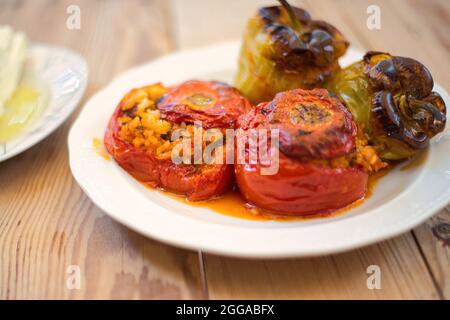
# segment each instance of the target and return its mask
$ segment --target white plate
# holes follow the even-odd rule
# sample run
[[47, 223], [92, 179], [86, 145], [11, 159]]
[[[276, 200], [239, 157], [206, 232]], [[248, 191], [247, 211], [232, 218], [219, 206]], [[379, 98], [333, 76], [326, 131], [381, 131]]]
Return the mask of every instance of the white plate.
[[87, 83], [88, 70], [86, 62], [82, 57], [70, 50], [63, 48], [37, 44], [31, 47], [27, 67], [33, 69], [32, 72], [40, 82], [40, 86], [47, 88], [49, 96], [47, 104], [40, 115], [30, 126], [25, 129], [16, 137], [4, 143], [0, 143], [0, 162], [8, 159], [28, 149], [45, 138], [60, 126], [72, 113], [83, 96]]
[[[121, 97], [132, 88], [160, 81], [169, 85], [190, 79], [213, 79], [231, 82], [235, 70], [239, 47], [239, 43], [228, 43], [176, 53], [129, 71], [118, 78], [106, 88], [91, 98], [72, 127], [69, 137], [70, 165], [75, 178], [94, 203], [114, 219], [139, 232], [148, 236], [177, 246], [225, 255], [249, 257], [272, 257], [310, 256], [338, 252], [370, 244], [403, 233], [422, 223], [450, 201], [450, 135], [448, 131], [433, 140], [425, 161], [421, 165], [407, 170], [395, 169], [380, 181], [373, 194], [361, 206], [335, 217], [315, 220], [286, 222], [266, 221], [250, 221], [219, 214], [206, 208], [192, 207], [171, 198], [157, 191], [149, 190], [133, 179], [114, 162], [103, 159], [93, 147], [93, 137], [101, 138], [111, 115]], [[363, 53], [350, 49], [343, 61], [344, 65], [361, 58]], [[450, 103], [448, 95], [440, 86], [435, 88], [443, 97], [449, 107]]]

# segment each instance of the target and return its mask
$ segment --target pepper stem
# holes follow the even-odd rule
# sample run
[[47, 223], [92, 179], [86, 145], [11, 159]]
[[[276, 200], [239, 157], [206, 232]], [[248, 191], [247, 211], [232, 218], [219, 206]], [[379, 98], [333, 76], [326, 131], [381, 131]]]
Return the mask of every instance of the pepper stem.
[[288, 2], [287, 0], [278, 0], [287, 12], [291, 21], [292, 24], [295, 30], [300, 30], [300, 26], [301, 27], [297, 18], [292, 7]]

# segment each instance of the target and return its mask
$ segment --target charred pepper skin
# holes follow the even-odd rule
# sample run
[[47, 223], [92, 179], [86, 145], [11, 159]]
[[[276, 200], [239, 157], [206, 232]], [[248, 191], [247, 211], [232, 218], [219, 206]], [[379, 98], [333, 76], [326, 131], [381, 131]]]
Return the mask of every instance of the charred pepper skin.
[[345, 54], [349, 44], [335, 27], [323, 21], [312, 20], [308, 12], [300, 8], [292, 7], [293, 15], [297, 20], [295, 24], [291, 21], [287, 10], [280, 6], [261, 8], [256, 16], [249, 20], [245, 33], [240, 55], [238, 72], [235, 81], [235, 86], [255, 104], [273, 99], [276, 93], [297, 88], [311, 89], [323, 86], [324, 81], [336, 71], [340, 69], [338, 58]]
[[[243, 196], [249, 203], [276, 214], [303, 216], [331, 212], [346, 206], [364, 197], [367, 190], [368, 173], [358, 166], [331, 166], [327, 161], [333, 158], [348, 155], [355, 150], [356, 126], [351, 115], [339, 101], [330, 97], [325, 89], [305, 90], [298, 89], [291, 91], [279, 93], [273, 101], [259, 105], [239, 119], [238, 125], [246, 134], [253, 129], [280, 130], [280, 149], [278, 161], [272, 153], [272, 140], [268, 141], [269, 161], [248, 161], [251, 147], [247, 143], [244, 154], [247, 160], [245, 163], [235, 163], [236, 182]], [[275, 174], [267, 175], [262, 174], [262, 169], [272, 166], [277, 160], [279, 169]], [[307, 105], [310, 112], [298, 115], [295, 110], [293, 118], [291, 111], [302, 105]], [[321, 146], [320, 150], [308, 148], [318, 142]]]
[[370, 142], [376, 149], [381, 158], [385, 160], [403, 160], [414, 156], [418, 151], [427, 147], [431, 138], [444, 130], [446, 122], [446, 106], [439, 94], [433, 91], [433, 79], [428, 69], [422, 63], [410, 58], [394, 56], [387, 53], [370, 51], [366, 54], [362, 60], [338, 72], [324, 85], [339, 98], [352, 113], [359, 126], [363, 128]]

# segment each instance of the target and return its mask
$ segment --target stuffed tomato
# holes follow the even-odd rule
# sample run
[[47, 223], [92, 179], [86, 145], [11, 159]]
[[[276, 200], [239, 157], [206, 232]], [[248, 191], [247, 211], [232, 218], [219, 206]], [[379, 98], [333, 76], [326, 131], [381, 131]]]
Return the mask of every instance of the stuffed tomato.
[[[239, 126], [243, 131], [243, 136], [247, 138], [244, 147], [244, 161], [234, 164], [237, 183], [242, 194], [249, 203], [263, 209], [276, 213], [291, 215], [305, 215], [329, 212], [346, 206], [359, 199], [363, 198], [366, 192], [369, 174], [379, 170], [386, 166], [360, 134], [350, 112], [336, 99], [330, 97], [325, 89], [304, 90], [298, 89], [277, 94], [273, 101], [261, 104], [249, 112], [239, 120]], [[268, 139], [256, 141], [256, 150], [251, 145], [255, 141], [247, 137], [254, 131], [266, 130]], [[262, 147], [266, 148], [266, 159], [258, 158], [256, 162], [251, 160], [251, 153], [255, 152], [260, 155]], [[262, 169], [276, 166], [278, 169], [270, 174], [264, 174]], [[272, 133], [275, 129], [278, 137], [275, 143]]]
[[[237, 116], [249, 110], [250, 104], [237, 90], [227, 85], [216, 82], [189, 81], [170, 89], [158, 84], [132, 90], [120, 102], [111, 119], [105, 134], [104, 141], [106, 148], [120, 166], [138, 180], [152, 187], [157, 187], [172, 192], [185, 195], [191, 201], [203, 200], [218, 196], [229, 190], [233, 184], [233, 167], [222, 162], [212, 163], [194, 161], [194, 146], [192, 137], [199, 133], [201, 151], [208, 145], [204, 129], [214, 129], [220, 131], [236, 126]], [[189, 152], [185, 154], [180, 153], [183, 158], [183, 162], [174, 161], [174, 150], [186, 141], [181, 139], [187, 137]], [[174, 132], [182, 132], [175, 137]]]

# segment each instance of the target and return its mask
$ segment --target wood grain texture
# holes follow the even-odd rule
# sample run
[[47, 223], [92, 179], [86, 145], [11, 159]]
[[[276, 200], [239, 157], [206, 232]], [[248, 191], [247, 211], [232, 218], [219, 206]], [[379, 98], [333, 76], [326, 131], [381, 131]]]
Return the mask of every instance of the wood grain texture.
[[[431, 279], [425, 264], [410, 234], [398, 238], [365, 248], [342, 254], [317, 258], [265, 261], [233, 259], [228, 259], [210, 255], [205, 256], [205, 271], [208, 282], [208, 291], [211, 299], [226, 299], [230, 298], [247, 299], [439, 299], [440, 297]], [[368, 273], [367, 268], [373, 265], [379, 266], [381, 273], [381, 290], [369, 290], [367, 286]]]
[[414, 230], [414, 234], [416, 238], [421, 251], [431, 272], [440, 294], [443, 299], [450, 299], [450, 208], [448, 207], [424, 224]]
[[[204, 298], [197, 253], [181, 250], [144, 238], [113, 221], [94, 206], [77, 185], [69, 171], [66, 138], [73, 117], [42, 143], [15, 158], [0, 164], [0, 277], [0, 299], [85, 298], [142, 298], [175, 298], [185, 299]], [[172, 46], [165, 1], [11, 1], [0, 1], [0, 21], [25, 31], [33, 41], [57, 44], [70, 47], [80, 52], [88, 61], [90, 69], [90, 82], [86, 98], [105, 85], [117, 74], [135, 64], [146, 61], [171, 50]], [[66, 8], [70, 4], [80, 5], [82, 17], [82, 28], [78, 31], [71, 31], [65, 28]], [[79, 265], [82, 278], [80, 290], [68, 290], [66, 286], [67, 268], [71, 265]], [[133, 24], [128, 23], [131, 16]]]
[[[382, 243], [343, 254], [311, 259], [257, 260], [233, 259], [181, 250], [143, 237], [108, 218], [87, 198], [73, 179], [68, 166], [66, 137], [75, 115], [46, 140], [15, 158], [0, 164], [0, 298], [73, 299], [125, 298], [142, 299], [160, 298], [187, 299], [266, 298], [397, 299], [429, 299], [450, 298], [450, 210], [445, 210], [412, 232]], [[75, 49], [88, 59], [90, 71], [87, 99], [123, 70], [176, 49], [180, 49], [240, 38], [247, 18], [260, 6], [276, 3], [269, 0], [63, 0], [1, 0], [0, 5], [0, 24], [9, 24], [28, 33], [33, 41], [57, 44]], [[313, 16], [334, 23], [356, 47], [388, 51], [418, 59], [430, 68], [436, 81], [449, 90], [450, 78], [447, 65], [450, 51], [449, 1], [445, 0], [338, 0], [291, 1], [309, 11]], [[65, 27], [67, 5], [80, 5], [82, 15], [82, 30], [71, 31]], [[382, 30], [367, 30], [366, 25], [366, 9], [369, 4], [379, 4], [382, 15]], [[68, 290], [66, 286], [67, 268], [71, 265], [79, 265], [82, 275], [81, 290]], [[382, 273], [382, 290], [368, 290], [366, 284], [369, 265], [379, 265]]]

